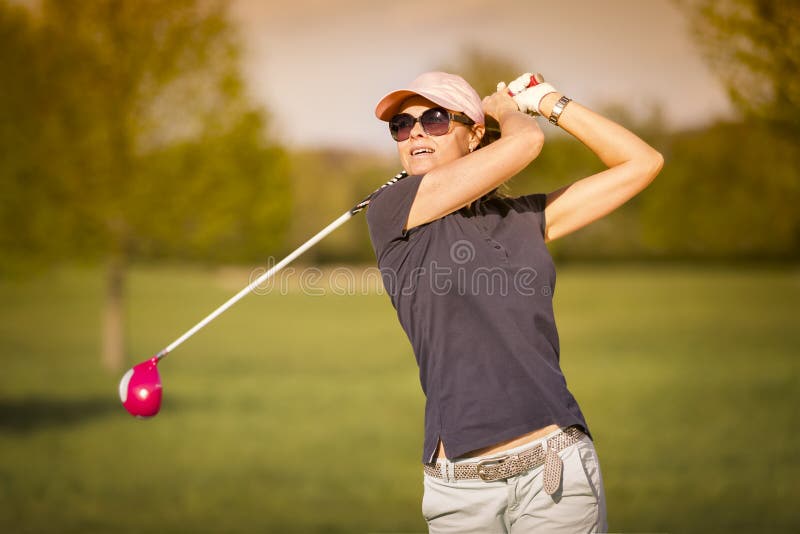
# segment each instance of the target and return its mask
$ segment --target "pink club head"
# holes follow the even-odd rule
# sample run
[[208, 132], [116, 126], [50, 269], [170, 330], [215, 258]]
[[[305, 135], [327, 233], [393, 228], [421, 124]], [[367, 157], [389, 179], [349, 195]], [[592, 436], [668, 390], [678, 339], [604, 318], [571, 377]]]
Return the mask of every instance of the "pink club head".
[[137, 365], [125, 373], [120, 382], [119, 387], [120, 398], [124, 407], [131, 415], [142, 418], [154, 417], [159, 411], [162, 397], [162, 386], [160, 377], [157, 369], [158, 357], [154, 357]]

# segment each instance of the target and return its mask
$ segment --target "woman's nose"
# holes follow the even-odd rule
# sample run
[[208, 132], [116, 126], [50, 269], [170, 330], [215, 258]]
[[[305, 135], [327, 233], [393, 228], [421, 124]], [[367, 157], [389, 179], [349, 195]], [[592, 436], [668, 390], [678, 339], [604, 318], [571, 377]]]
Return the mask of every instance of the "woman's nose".
[[421, 120], [417, 120], [414, 124], [410, 132], [410, 137], [418, 137], [427, 135], [423, 128]]

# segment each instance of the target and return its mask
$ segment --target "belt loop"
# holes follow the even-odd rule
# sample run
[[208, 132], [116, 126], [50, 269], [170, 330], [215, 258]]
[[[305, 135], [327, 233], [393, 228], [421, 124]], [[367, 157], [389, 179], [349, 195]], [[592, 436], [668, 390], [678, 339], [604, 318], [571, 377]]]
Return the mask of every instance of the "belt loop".
[[451, 460], [446, 460], [447, 472], [447, 477], [449, 482], [456, 482], [455, 473], [455, 463], [450, 461]]
[[448, 481], [447, 465], [447, 461], [444, 459], [442, 459], [436, 462], [436, 463], [439, 469], [440, 473], [442, 479]]

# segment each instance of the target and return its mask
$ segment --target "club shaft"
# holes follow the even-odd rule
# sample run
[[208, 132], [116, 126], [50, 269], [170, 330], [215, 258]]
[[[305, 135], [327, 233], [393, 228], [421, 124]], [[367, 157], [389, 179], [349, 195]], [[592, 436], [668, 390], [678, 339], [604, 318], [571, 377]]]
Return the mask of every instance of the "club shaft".
[[327, 226], [263, 274], [254, 280], [247, 286], [215, 310], [156, 355], [160, 360], [209, 323], [273, 276], [279, 271], [351, 218], [354, 214], [349, 210]]
[[[155, 358], [159, 361], [193, 335], [240, 300], [273, 276], [284, 267], [346, 222], [356, 214], [363, 210], [370, 202], [373, 193], [369, 195], [296, 249], [282, 260], [264, 273], [186, 332], [157, 354]], [[392, 178], [382, 186], [377, 191], [391, 185], [408, 175], [403, 171]]]

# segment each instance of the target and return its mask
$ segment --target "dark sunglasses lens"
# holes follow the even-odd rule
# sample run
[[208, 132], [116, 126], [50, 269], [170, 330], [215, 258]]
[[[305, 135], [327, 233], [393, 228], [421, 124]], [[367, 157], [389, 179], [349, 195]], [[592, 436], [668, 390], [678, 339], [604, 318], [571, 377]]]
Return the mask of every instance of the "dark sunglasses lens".
[[389, 127], [392, 138], [397, 141], [405, 141], [410, 135], [410, 133], [416, 121], [415, 118], [408, 114], [397, 114], [390, 120]]
[[421, 115], [420, 120], [425, 131], [430, 135], [439, 136], [447, 134], [449, 132], [450, 120], [448, 113], [444, 110], [440, 108], [434, 108], [426, 111]]

